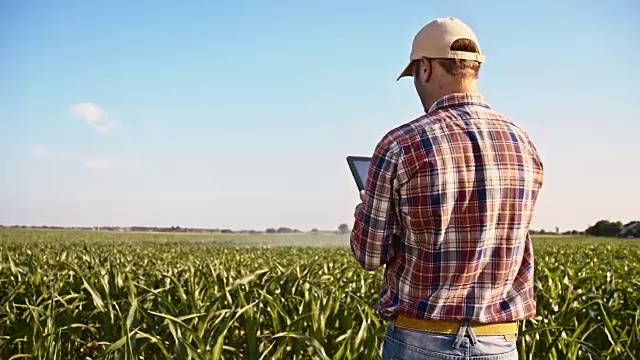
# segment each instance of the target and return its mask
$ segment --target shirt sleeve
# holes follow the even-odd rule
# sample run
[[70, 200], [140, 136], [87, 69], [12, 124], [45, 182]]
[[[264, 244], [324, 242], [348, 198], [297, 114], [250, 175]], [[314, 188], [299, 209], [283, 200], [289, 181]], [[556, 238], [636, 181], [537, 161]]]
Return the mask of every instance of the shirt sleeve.
[[350, 240], [351, 249], [356, 259], [365, 270], [372, 271], [387, 263], [393, 256], [393, 240], [399, 233], [399, 222], [395, 208], [394, 185], [397, 168], [397, 153], [393, 147], [381, 141], [376, 148], [372, 157], [365, 186], [364, 200], [355, 215], [355, 220]]

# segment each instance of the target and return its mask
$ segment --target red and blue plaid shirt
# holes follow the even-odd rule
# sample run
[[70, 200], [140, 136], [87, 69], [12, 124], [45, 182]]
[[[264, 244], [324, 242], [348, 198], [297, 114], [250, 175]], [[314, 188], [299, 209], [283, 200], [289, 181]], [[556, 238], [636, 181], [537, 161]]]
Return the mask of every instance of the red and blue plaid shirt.
[[513, 321], [532, 317], [536, 310], [533, 291], [533, 255], [529, 229], [537, 198], [543, 182], [543, 168], [541, 158], [527, 133], [508, 118], [491, 109], [480, 94], [462, 93], [445, 96], [435, 103], [426, 114], [387, 133], [375, 148], [368, 174], [363, 204], [356, 213], [351, 238], [351, 250], [363, 269], [372, 271], [386, 264], [378, 308], [381, 319], [392, 320], [398, 313], [413, 318], [439, 320], [465, 320], [487, 323]]

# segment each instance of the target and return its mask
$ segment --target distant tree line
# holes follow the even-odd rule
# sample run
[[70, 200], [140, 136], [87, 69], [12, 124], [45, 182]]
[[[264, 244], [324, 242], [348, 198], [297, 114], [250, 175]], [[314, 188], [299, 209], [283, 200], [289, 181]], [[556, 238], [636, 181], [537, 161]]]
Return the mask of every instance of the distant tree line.
[[584, 231], [573, 230], [569, 230], [560, 232], [559, 230], [553, 231], [548, 231], [544, 229], [537, 230], [533, 229], [532, 229], [528, 232], [532, 235], [543, 235], [547, 234], [554, 235], [552, 234], [561, 235], [585, 235]]
[[[211, 233], [234, 234], [297, 234], [305, 232], [298, 229], [288, 227], [268, 228], [264, 231], [254, 230], [243, 230], [195, 228], [175, 226], [165, 227], [146, 227], [142, 226], [122, 227], [109, 226], [91, 227], [72, 227], [50, 226], [32, 226], [18, 225], [4, 226], [0, 223], [0, 228], [22, 228], [45, 229], [68, 229], [102, 231], [122, 231], [145, 232], [188, 233]], [[636, 237], [640, 238], [640, 221], [634, 221], [624, 224], [619, 221], [612, 221], [604, 219], [598, 221], [593, 225], [588, 226], [586, 230], [570, 230], [561, 232], [557, 226], [554, 231], [548, 231], [544, 229], [537, 230], [531, 229], [529, 234], [536, 235], [552, 234], [561, 235], [588, 236], [611, 237]], [[331, 231], [323, 231], [337, 234], [347, 234], [351, 231], [347, 223], [343, 223], [338, 226], [337, 230]], [[309, 233], [316, 235], [322, 232], [314, 227]]]
[[589, 226], [584, 230], [580, 231], [576, 230], [565, 231], [561, 233], [557, 227], [554, 232], [545, 231], [544, 229], [538, 230], [530, 230], [531, 235], [542, 234], [581, 235], [584, 236], [607, 237], [623, 237], [640, 238], [640, 221], [632, 221], [625, 224], [620, 221], [613, 221], [606, 219], [601, 219], [594, 224]]
[[280, 227], [276, 229], [274, 228], [269, 228], [265, 230], [265, 233], [270, 234], [287, 234], [295, 233], [299, 233], [303, 232], [297, 229], [292, 229], [288, 227]]
[[612, 221], [603, 219], [588, 227], [585, 231], [586, 235], [593, 236], [612, 237], [616, 236], [627, 237], [640, 238], [640, 221], [634, 221], [624, 224], [619, 221]]

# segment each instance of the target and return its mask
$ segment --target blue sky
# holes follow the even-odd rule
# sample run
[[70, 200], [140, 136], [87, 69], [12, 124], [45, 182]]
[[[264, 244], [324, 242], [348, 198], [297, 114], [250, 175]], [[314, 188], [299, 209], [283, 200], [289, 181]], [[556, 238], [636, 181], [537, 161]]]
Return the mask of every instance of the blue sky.
[[537, 144], [545, 161], [546, 177], [533, 227], [538, 228], [582, 229], [601, 218], [629, 220], [640, 217], [640, 194], [637, 190], [640, 118], [635, 109], [640, 72], [635, 62], [640, 56], [640, 29], [636, 17], [640, 4], [632, 1], [569, 1], [455, 2], [404, 1], [401, 6], [389, 1], [253, 1], [108, 1], [5, 1], [0, 4], [0, 189], [0, 223], [78, 225], [168, 225], [264, 229], [271, 226], [335, 229], [342, 222], [350, 223], [358, 194], [344, 158], [350, 154], [368, 155], [386, 131], [422, 114], [411, 80], [394, 81], [407, 61], [414, 32], [435, 17], [456, 16], [473, 27], [488, 58], [481, 71], [480, 86], [491, 105], [524, 126]]

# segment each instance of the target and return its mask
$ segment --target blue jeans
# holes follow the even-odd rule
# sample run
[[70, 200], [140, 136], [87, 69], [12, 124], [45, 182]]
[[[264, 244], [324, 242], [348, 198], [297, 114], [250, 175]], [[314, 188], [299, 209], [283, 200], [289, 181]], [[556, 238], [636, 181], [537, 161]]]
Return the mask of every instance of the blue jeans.
[[[463, 323], [457, 335], [442, 334], [410, 330], [397, 327], [392, 324], [388, 324], [382, 348], [382, 360], [471, 360], [518, 360], [518, 354], [516, 346], [516, 339], [512, 339], [505, 336], [476, 336], [468, 324]], [[469, 335], [465, 337], [467, 331]]]

